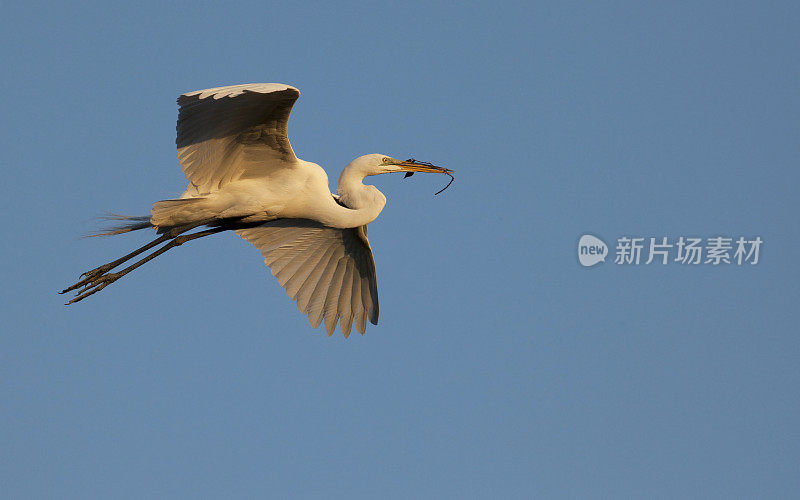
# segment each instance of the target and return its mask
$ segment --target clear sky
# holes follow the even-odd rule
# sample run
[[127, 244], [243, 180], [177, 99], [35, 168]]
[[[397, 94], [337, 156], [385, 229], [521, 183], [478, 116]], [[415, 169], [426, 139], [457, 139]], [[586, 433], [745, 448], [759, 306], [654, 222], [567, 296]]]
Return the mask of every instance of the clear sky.
[[[626, 2], [480, 3], [240, 2], [218, 5], [195, 2], [12, 2], [4, 6], [1, 24], [3, 221], [0, 359], [0, 488], [6, 498], [289, 497], [405, 498], [412, 497], [795, 497], [800, 494], [800, 385], [798, 167], [800, 152], [800, 9], [795, 2]], [[153, 201], [173, 197], [185, 188], [174, 145], [177, 94], [202, 88], [250, 82], [282, 82], [302, 90], [288, 129], [297, 156], [326, 166], [333, 183], [349, 160], [372, 151], [433, 162], [456, 170], [456, 183], [434, 198], [447, 179], [430, 175], [374, 177], [390, 202], [370, 230], [380, 289], [380, 324], [347, 339], [313, 330], [266, 269], [258, 251], [231, 233], [192, 242], [156, 260], [84, 302], [66, 308], [58, 292], [81, 272], [118, 257], [153, 237], [142, 233], [106, 239], [82, 239], [104, 211], [146, 215]], [[762, 238], [758, 264], [614, 264], [619, 237], [667, 238], [673, 243], [681, 236]], [[611, 256], [590, 269], [579, 265], [576, 243], [587, 232], [607, 242]]]

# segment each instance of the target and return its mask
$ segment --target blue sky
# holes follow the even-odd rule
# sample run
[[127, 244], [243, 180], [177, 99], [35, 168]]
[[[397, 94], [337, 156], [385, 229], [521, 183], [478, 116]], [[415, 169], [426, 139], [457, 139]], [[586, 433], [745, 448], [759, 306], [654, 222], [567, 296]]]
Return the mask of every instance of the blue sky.
[[[2, 203], [6, 236], [2, 251], [0, 362], [0, 485], [8, 497], [434, 497], [791, 497], [800, 493], [798, 282], [798, 206], [800, 11], [794, 2], [653, 4], [635, 2], [501, 3], [279, 3], [11, 3], [2, 16]], [[246, 82], [283, 82], [302, 90], [288, 129], [297, 155], [325, 166], [333, 182], [351, 158], [373, 152], [424, 159], [456, 170], [456, 182], [435, 198], [445, 179], [427, 175], [374, 177], [390, 203], [370, 229], [381, 299], [380, 324], [348, 339], [313, 330], [268, 272], [257, 250], [231, 233], [197, 241], [169, 253], [80, 304], [65, 308], [57, 292], [83, 272], [143, 244], [150, 234], [81, 240], [105, 210], [145, 215], [153, 201], [178, 195], [185, 186], [173, 145], [178, 93]], [[587, 269], [578, 264], [576, 242], [588, 232], [614, 247], [619, 237], [762, 237], [760, 263], [753, 265], [615, 265], [612, 259]]]

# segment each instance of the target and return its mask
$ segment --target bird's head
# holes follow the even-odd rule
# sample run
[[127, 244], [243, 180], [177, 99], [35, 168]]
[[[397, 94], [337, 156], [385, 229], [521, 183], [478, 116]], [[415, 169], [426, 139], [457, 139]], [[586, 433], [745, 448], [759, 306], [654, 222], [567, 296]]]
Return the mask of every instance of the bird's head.
[[447, 188], [454, 179], [452, 170], [434, 165], [430, 163], [418, 161], [414, 159], [404, 160], [399, 160], [383, 154], [368, 154], [357, 158], [345, 167], [339, 179], [339, 192], [343, 193], [360, 184], [364, 177], [386, 173], [405, 172], [405, 178], [416, 172], [438, 173], [448, 175], [451, 179], [444, 189], [440, 190], [437, 194]]

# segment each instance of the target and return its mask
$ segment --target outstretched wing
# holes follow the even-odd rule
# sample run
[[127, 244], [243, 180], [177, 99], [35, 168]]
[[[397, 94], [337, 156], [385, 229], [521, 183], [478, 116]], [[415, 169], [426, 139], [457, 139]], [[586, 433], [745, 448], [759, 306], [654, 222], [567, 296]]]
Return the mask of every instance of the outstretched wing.
[[243, 178], [267, 176], [273, 169], [300, 167], [287, 136], [287, 123], [293, 105], [300, 94], [297, 89], [287, 85], [269, 83], [265, 84], [249, 84], [215, 88], [187, 93], [178, 98], [179, 112], [176, 143], [183, 172], [199, 193], [214, 191], [231, 181]]
[[266, 264], [290, 297], [297, 302], [298, 310], [308, 315], [311, 326], [315, 328], [324, 320], [328, 335], [332, 335], [338, 320], [343, 334], [348, 338], [353, 322], [360, 333], [365, 333], [367, 319], [377, 325], [379, 310], [375, 266], [367, 235], [367, 226], [344, 229], [327, 227], [315, 221], [303, 219], [280, 219], [252, 228], [237, 230], [236, 233], [259, 249], [264, 257]]

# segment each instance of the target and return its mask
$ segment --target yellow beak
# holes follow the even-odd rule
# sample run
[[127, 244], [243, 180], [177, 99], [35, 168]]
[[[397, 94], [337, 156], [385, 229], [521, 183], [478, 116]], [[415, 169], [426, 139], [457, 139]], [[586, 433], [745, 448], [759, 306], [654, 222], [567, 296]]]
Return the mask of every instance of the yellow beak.
[[402, 167], [402, 171], [411, 173], [415, 172], [438, 173], [450, 175], [453, 171], [445, 168], [436, 166], [426, 162], [420, 162], [413, 159], [400, 162], [396, 165]]
[[405, 173], [404, 178], [410, 177], [416, 172], [439, 173], [447, 175], [450, 177], [450, 182], [442, 189], [434, 194], [437, 195], [449, 187], [454, 180], [453, 171], [447, 168], [439, 167], [427, 162], [419, 162], [412, 158], [408, 160], [399, 162], [396, 164], [400, 166]]

